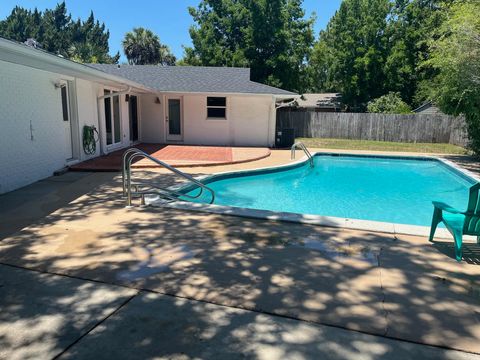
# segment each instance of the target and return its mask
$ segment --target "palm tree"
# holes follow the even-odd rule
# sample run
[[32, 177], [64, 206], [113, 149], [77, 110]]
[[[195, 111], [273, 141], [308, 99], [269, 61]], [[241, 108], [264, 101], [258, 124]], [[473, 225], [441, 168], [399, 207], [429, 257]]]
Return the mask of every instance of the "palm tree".
[[176, 59], [175, 55], [171, 53], [169, 47], [165, 45], [162, 44], [159, 53], [160, 59], [160, 63], [161, 65], [165, 65], [172, 66], [176, 64]]
[[141, 27], [139, 28], [134, 28], [133, 31], [126, 33], [124, 40], [122, 41], [122, 45], [129, 64], [138, 65], [157, 64], [161, 61], [160, 56], [161, 44], [158, 36], [151, 31]]

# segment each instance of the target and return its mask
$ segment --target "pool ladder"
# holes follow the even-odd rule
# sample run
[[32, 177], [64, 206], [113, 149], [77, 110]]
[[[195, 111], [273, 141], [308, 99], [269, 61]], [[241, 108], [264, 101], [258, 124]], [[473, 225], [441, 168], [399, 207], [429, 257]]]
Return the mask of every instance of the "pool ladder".
[[[215, 194], [213, 190], [191, 176], [164, 162], [155, 158], [141, 150], [136, 148], [130, 148], [123, 153], [122, 164], [122, 174], [123, 196], [126, 197], [126, 202], [127, 206], [132, 206], [132, 197], [141, 197], [141, 204], [145, 205], [145, 195], [157, 195], [166, 200], [172, 201], [176, 200], [180, 197], [191, 200], [197, 199], [202, 195], [204, 191], [208, 191], [211, 195], [210, 204], [214, 202], [215, 198]], [[132, 183], [131, 168], [133, 160], [145, 158], [150, 160], [160, 166], [198, 186], [200, 190], [198, 194], [193, 196], [175, 191], [171, 189], [164, 188], [156, 184], [149, 182], [138, 182]]]
[[299, 148], [304, 151], [309, 161], [311, 169], [312, 167], [313, 169], [314, 165], [313, 157], [305, 145], [301, 142], [297, 142], [291, 146], [291, 158], [292, 160], [295, 159], [295, 154], [296, 148]]

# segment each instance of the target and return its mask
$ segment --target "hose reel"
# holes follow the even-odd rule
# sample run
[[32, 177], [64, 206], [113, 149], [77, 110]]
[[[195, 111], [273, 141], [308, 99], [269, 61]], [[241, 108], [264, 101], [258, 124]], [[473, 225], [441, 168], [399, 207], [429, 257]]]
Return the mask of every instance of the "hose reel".
[[83, 128], [83, 147], [85, 154], [90, 155], [94, 155], [96, 152], [96, 144], [99, 140], [99, 134], [97, 130], [94, 125], [90, 126], [86, 125]]

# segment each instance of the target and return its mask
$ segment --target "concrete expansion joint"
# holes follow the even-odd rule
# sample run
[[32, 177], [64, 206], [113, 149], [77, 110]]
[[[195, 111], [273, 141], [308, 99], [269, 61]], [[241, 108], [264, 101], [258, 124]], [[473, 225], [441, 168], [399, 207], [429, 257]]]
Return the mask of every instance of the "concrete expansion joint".
[[[353, 329], [343, 326], [327, 323], [320, 321], [314, 321], [301, 319], [294, 316], [272, 312], [257, 308], [227, 305], [211, 301], [203, 300], [171, 293], [166, 293], [149, 289], [135, 287], [103, 281], [90, 279], [64, 274], [35, 269], [28, 268], [21, 266], [0, 262], [0, 265], [2, 265], [34, 272], [39, 273], [58, 276], [101, 284], [120, 287], [137, 291], [137, 292], [128, 298], [114, 310], [104, 318], [100, 320], [53, 358], [58, 359], [76, 344], [104, 322], [115, 315], [123, 308], [131, 302], [134, 298], [143, 293], [151, 293], [165, 296], [208, 304], [224, 307], [225, 308], [236, 309], [287, 319], [294, 320], [299, 322], [340, 329], [351, 331], [357, 333], [381, 337], [404, 342], [422, 345], [427, 345], [420, 341], [416, 341], [408, 340], [388, 335], [388, 312], [384, 306], [386, 299], [382, 279], [380, 256], [382, 247], [377, 257], [382, 295], [382, 305], [386, 322], [385, 330], [383, 334], [368, 331]], [[435, 345], [428, 345], [432, 347], [457, 351], [470, 354], [478, 354], [478, 353], [457, 349], [445, 346]]]
[[90, 334], [93, 330], [102, 324], [117, 313], [125, 306], [137, 296], [141, 293], [138, 291], [133, 295], [131, 296], [121, 303], [118, 307], [105, 317], [96, 323], [85, 332], [82, 334], [75, 340], [63, 350], [58, 354], [53, 357], [53, 360], [59, 359], [59, 358], [77, 344], [85, 337]]
[[2, 262], [0, 262], [0, 265], [6, 266], [23, 270], [30, 271], [42, 274], [58, 276], [73, 279], [81, 280], [94, 283], [113, 286], [140, 291], [140, 289], [133, 287], [121, 284], [110, 282], [99, 280], [90, 279], [66, 274], [53, 272], [49, 271], [36, 269]]

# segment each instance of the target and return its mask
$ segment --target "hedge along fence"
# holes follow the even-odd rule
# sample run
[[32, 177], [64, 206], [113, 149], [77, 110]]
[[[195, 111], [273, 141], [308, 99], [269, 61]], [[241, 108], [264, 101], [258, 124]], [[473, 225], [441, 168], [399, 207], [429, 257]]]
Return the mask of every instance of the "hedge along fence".
[[468, 142], [464, 117], [455, 117], [447, 115], [415, 114], [409, 115], [397, 114], [351, 113], [316, 112], [314, 111], [289, 109], [283, 108], [277, 111], [277, 120], [276, 125], [277, 129], [294, 128], [296, 137], [315, 138], [329, 138], [402, 142], [435, 143], [448, 143], [464, 147]]

